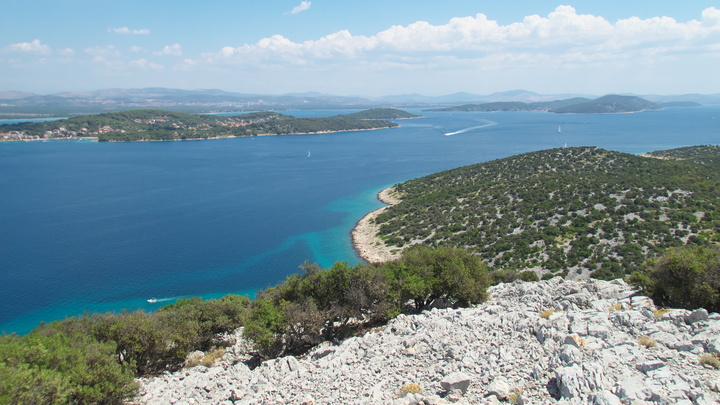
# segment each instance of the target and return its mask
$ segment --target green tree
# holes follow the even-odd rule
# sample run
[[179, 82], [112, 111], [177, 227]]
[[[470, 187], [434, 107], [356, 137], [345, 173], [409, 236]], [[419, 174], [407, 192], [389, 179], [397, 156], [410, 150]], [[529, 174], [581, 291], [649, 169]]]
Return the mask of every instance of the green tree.
[[486, 288], [491, 284], [487, 265], [477, 256], [459, 248], [440, 247], [434, 249], [419, 245], [408, 250], [397, 261], [388, 263], [384, 268], [399, 305], [409, 300], [413, 300], [416, 310], [427, 306], [437, 299], [447, 299], [460, 306], [464, 306], [481, 302], [487, 298]]

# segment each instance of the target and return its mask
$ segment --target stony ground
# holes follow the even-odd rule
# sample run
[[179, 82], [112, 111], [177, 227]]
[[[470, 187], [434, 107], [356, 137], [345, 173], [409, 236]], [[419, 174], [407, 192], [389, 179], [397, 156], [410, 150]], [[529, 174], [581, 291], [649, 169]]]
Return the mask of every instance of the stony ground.
[[239, 341], [215, 367], [200, 366], [141, 380], [142, 390], [135, 402], [147, 404], [437, 404], [441, 403], [592, 404], [717, 404], [720, 399], [720, 371], [700, 361], [702, 354], [711, 361], [720, 350], [720, 315], [700, 310], [657, 311], [650, 299], [637, 295], [622, 281], [607, 282], [595, 280], [567, 281], [558, 278], [542, 282], [502, 284], [491, 288], [492, 298], [485, 304], [469, 309], [436, 309], [412, 316], [400, 316], [385, 326], [334, 345], [321, 345], [302, 358], [286, 357], [269, 361], [252, 370], [238, 360], [246, 350], [245, 342]]

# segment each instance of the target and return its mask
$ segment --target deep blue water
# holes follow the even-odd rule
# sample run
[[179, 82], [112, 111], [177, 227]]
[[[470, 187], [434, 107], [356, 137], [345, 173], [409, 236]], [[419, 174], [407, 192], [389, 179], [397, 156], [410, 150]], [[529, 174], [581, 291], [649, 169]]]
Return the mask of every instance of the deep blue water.
[[[135, 143], [96, 143], [65, 141], [0, 143], [0, 331], [26, 333], [41, 321], [51, 321], [89, 311], [96, 312], [157, 308], [179, 297], [196, 296], [211, 298], [230, 293], [250, 294], [279, 282], [306, 260], [328, 266], [337, 261], [359, 262], [350, 242], [350, 228], [366, 213], [381, 206], [374, 196], [379, 190], [397, 182], [456, 167], [531, 151], [566, 146], [593, 145], [634, 154], [689, 145], [720, 143], [720, 106], [672, 109], [623, 115], [561, 115], [533, 112], [493, 113], [424, 113], [425, 118], [399, 121], [402, 128], [330, 134], [227, 139], [200, 141]], [[296, 116], [326, 116], [338, 114], [335, 110], [286, 112]], [[151, 305], [146, 299], [154, 297], [160, 302]]]

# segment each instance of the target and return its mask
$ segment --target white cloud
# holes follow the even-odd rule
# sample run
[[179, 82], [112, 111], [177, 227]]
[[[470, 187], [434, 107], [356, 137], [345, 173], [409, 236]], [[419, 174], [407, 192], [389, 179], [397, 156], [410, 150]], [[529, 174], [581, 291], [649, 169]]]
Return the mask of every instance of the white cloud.
[[46, 55], [51, 53], [51, 50], [49, 46], [41, 43], [39, 39], [36, 39], [31, 42], [24, 42], [12, 44], [8, 47], [9, 51], [14, 52], [26, 53]]
[[166, 45], [161, 51], [153, 52], [153, 54], [158, 55], [163, 55], [182, 56], [182, 52], [181, 45], [179, 44], [174, 44], [172, 45]]
[[131, 52], [136, 52], [134, 53], [140, 52], [144, 49], [143, 48], [139, 46], [132, 46], [130, 49]]
[[111, 60], [116, 59], [122, 56], [120, 52], [113, 46], [109, 45], [110, 46], [98, 46], [90, 48], [87, 48], [83, 51], [92, 57], [93, 62], [100, 63], [106, 63]]
[[578, 14], [572, 6], [559, 6], [546, 17], [531, 15], [516, 23], [501, 25], [482, 14], [471, 17], [453, 18], [445, 25], [434, 25], [421, 21], [405, 26], [394, 26], [371, 36], [354, 36], [348, 31], [340, 31], [318, 39], [295, 43], [279, 34], [264, 38], [255, 43], [235, 47], [225, 46], [217, 53], [205, 55], [208, 61], [216, 62], [223, 61], [236, 64], [263, 63], [272, 64], [285, 63], [307, 64], [332, 62], [341, 63], [343, 59], [359, 60], [367, 58], [377, 62], [410, 65], [428, 65], [434, 57], [452, 56], [461, 60], [468, 59], [498, 64], [515, 63], [518, 59], [532, 63], [552, 60], [556, 63], [585, 63], [589, 60], [622, 60], [633, 57], [639, 48], [643, 48], [643, 57], [654, 58], [678, 52], [716, 52], [712, 49], [720, 40], [720, 10], [712, 7], [704, 10], [700, 21], [679, 22], [670, 17], [657, 17], [646, 19], [634, 17], [612, 23], [599, 16]]
[[119, 28], [109, 28], [108, 31], [109, 32], [121, 34], [125, 34], [144, 35], [150, 34], [150, 30], [148, 29], [131, 29], [127, 27], [123, 27]]
[[150, 62], [143, 58], [135, 60], [134, 60], [128, 63], [132, 66], [144, 70], [149, 70], [160, 71], [164, 70], [164, 66], [154, 63]]
[[75, 52], [73, 49], [69, 48], [64, 48], [64, 49], [57, 50], [58, 54], [65, 56], [70, 56], [75, 54]]
[[303, 11], [304, 11], [308, 10], [311, 6], [311, 2], [309, 1], [301, 1], [301, 3], [290, 11], [290, 14], [297, 14]]

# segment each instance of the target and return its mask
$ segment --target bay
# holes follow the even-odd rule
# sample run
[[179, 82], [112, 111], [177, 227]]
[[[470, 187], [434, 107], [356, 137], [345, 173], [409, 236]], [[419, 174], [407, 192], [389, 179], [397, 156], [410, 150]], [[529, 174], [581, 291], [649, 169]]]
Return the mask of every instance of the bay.
[[[720, 106], [709, 106], [613, 115], [560, 115], [538, 112], [460, 113], [408, 111], [423, 114], [424, 118], [398, 121], [402, 128], [328, 134], [223, 139], [199, 141], [131, 143], [96, 143], [65, 141], [0, 143], [0, 331], [26, 333], [42, 321], [48, 322], [83, 313], [142, 309], [151, 311], [180, 297], [199, 296], [212, 299], [230, 293], [254, 295], [257, 291], [280, 282], [306, 260], [330, 267], [335, 261], [360, 262], [350, 242], [350, 229], [364, 214], [381, 206], [375, 196], [380, 189], [401, 181], [460, 166], [548, 148], [591, 145], [635, 154], [698, 144], [717, 144], [720, 139]], [[356, 110], [306, 110], [282, 112], [296, 116], [328, 116]]]

